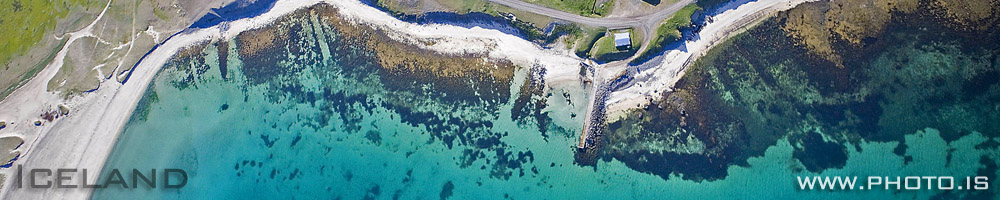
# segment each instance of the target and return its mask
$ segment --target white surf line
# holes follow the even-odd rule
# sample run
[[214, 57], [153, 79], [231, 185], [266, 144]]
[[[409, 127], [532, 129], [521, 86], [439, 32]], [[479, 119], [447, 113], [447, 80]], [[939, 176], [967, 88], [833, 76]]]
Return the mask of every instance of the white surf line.
[[[28, 132], [35, 132], [37, 136], [26, 140], [24, 147], [27, 151], [18, 162], [23, 162], [24, 168], [66, 168], [89, 169], [88, 180], [96, 179], [116, 140], [148, 85], [159, 70], [177, 51], [185, 47], [206, 41], [231, 38], [243, 31], [266, 25], [280, 17], [302, 8], [321, 3], [327, 3], [336, 7], [343, 17], [367, 24], [394, 34], [395, 38], [420, 44], [415, 40], [436, 40], [436, 44], [423, 47], [437, 51], [457, 53], [476, 52], [485, 53], [491, 57], [508, 59], [519, 65], [526, 67], [537, 64], [547, 68], [546, 79], [578, 80], [579, 65], [582, 60], [572, 55], [568, 50], [560, 51], [547, 50], [529, 41], [494, 30], [477, 27], [469, 28], [441, 24], [419, 25], [401, 21], [381, 11], [357, 1], [332, 0], [328, 1], [312, 0], [304, 1], [278, 0], [271, 10], [256, 17], [227, 22], [211, 27], [183, 33], [164, 42], [137, 65], [128, 84], [106, 84], [96, 91], [74, 98], [67, 103], [70, 107], [71, 113], [49, 124], [37, 128], [30, 124], [42, 110], [61, 102], [58, 95], [46, 91], [47, 82], [55, 75], [62, 63], [69, 45], [77, 38], [92, 35], [93, 24], [98, 22], [110, 6], [110, 2], [94, 22], [86, 28], [71, 34], [70, 40], [57, 55], [57, 59], [25, 87], [18, 89], [6, 100], [0, 103], [0, 110], [10, 111], [0, 115], [0, 120], [16, 119], [17, 123], [8, 125], [4, 132], [12, 132], [23, 137], [30, 136]], [[60, 190], [22, 190], [15, 187], [4, 187], [0, 196], [15, 199], [84, 199], [89, 197], [92, 191], [68, 189]], [[6, 185], [12, 185], [14, 179], [8, 179]]]
[[[0, 110], [4, 111], [0, 116], [0, 120], [7, 121], [8, 125], [6, 132], [14, 132], [10, 135], [16, 135], [22, 137], [25, 141], [25, 145], [22, 145], [21, 149], [29, 149], [33, 136], [42, 133], [30, 134], [34, 128], [32, 122], [38, 119], [39, 114], [46, 108], [51, 108], [62, 101], [58, 94], [47, 91], [49, 81], [56, 75], [63, 66], [64, 60], [67, 55], [69, 48], [77, 39], [85, 37], [92, 36], [92, 30], [95, 24], [101, 20], [111, 4], [109, 0], [102, 12], [86, 27], [74, 32], [65, 34], [62, 36], [53, 36], [60, 40], [68, 34], [69, 37], [67, 41], [56, 54], [51, 63], [47, 64], [45, 68], [34, 76], [25, 84], [18, 88], [2, 101], [0, 101]], [[27, 156], [28, 152], [25, 152], [22, 158]]]
[[[159, 47], [137, 67], [132, 78], [137, 79], [131, 84], [107, 84], [96, 91], [74, 98], [67, 103], [71, 109], [70, 114], [42, 127], [35, 127], [31, 124], [43, 110], [61, 102], [57, 94], [46, 91], [47, 82], [52, 78], [61, 66], [69, 46], [75, 39], [93, 35], [91, 31], [93, 27], [103, 16], [111, 2], [105, 8], [90, 26], [70, 34], [70, 40], [57, 55], [55, 61], [23, 87], [16, 91], [0, 104], [0, 110], [6, 111], [0, 115], [0, 120], [17, 121], [3, 130], [25, 138], [25, 143], [21, 148], [27, 150], [15, 165], [23, 162], [24, 168], [65, 168], [88, 169], [87, 179], [95, 180], [118, 136], [145, 90], [148, 84], [162, 65], [180, 48], [203, 41], [217, 38], [218, 26], [189, 33], [184, 36], [172, 39]], [[1, 197], [13, 199], [87, 199], [92, 191], [83, 189], [20, 189], [13, 187], [14, 179], [7, 179], [5, 185], [12, 186], [2, 188]], [[261, 25], [289, 12], [311, 4], [300, 4], [290, 1], [281, 1], [272, 11], [251, 19], [243, 19], [234, 23], [246, 29]], [[12, 175], [12, 169], [5, 169], [6, 174]], [[27, 134], [32, 131], [38, 134]]]
[[[13, 135], [23, 138], [24, 144], [17, 150], [23, 153], [15, 164], [32, 159], [34, 147], [40, 139], [45, 138], [54, 126], [35, 126], [33, 121], [43, 121], [43, 123], [50, 123], [40, 118], [40, 114], [51, 109], [55, 109], [56, 105], [62, 104], [69, 105], [72, 111], [73, 103], [80, 101], [65, 101], [55, 92], [47, 92], [48, 84], [64, 65], [64, 60], [72, 44], [79, 38], [94, 36], [92, 32], [94, 25], [100, 21], [106, 13], [112, 2], [109, 0], [105, 7], [97, 17], [86, 27], [74, 32], [54, 37], [61, 40], [67, 35], [70, 36], [57, 53], [51, 62], [41, 71], [30, 79], [26, 84], [18, 88], [0, 103], [0, 110], [5, 111], [0, 114], [0, 120], [8, 121], [8, 127], [0, 133], [5, 136]], [[9, 177], [13, 175], [11, 167], [2, 171]], [[14, 179], [8, 178], [4, 185], [12, 185]], [[9, 187], [2, 190], [0, 195], [6, 195]], [[57, 119], [51, 123], [57, 123], [63, 119]]]
[[705, 54], [708, 50], [730, 37], [749, 24], [764, 18], [776, 12], [790, 9], [801, 3], [816, 0], [761, 0], [742, 4], [735, 2], [729, 3], [734, 5], [726, 5], [722, 7], [730, 7], [739, 6], [734, 9], [727, 9], [719, 13], [709, 15], [714, 21], [704, 26], [698, 34], [699, 39], [694, 41], [685, 41], [680, 49], [666, 50], [663, 55], [657, 57], [638, 67], [630, 67], [627, 73], [635, 79], [625, 88], [613, 92], [608, 99], [607, 103], [608, 107], [609, 121], [617, 120], [627, 109], [634, 108], [638, 105], [643, 106], [660, 98], [663, 91], [672, 91], [674, 84], [683, 76], [688, 65]]
[[[584, 60], [577, 57], [566, 49], [545, 49], [534, 43], [513, 35], [507, 34], [497, 30], [478, 27], [466, 28], [452, 25], [440, 24], [432, 24], [420, 25], [402, 21], [384, 12], [356, 1], [325, 1], [339, 8], [346, 18], [374, 26], [386, 30], [396, 39], [439, 52], [454, 53], [484, 53], [493, 58], [509, 60], [522, 67], [528, 67], [536, 64], [546, 68], [545, 78], [549, 84], [559, 84], [579, 80], [579, 73], [580, 65]], [[430, 40], [435, 42], [431, 45], [425, 45], [417, 40]]]

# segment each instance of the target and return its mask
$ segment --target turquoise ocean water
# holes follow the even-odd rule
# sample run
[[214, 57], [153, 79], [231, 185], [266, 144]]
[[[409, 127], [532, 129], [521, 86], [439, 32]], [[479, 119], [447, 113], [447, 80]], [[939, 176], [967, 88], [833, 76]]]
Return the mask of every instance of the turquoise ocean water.
[[[433, 91], [448, 87], [415, 81], [417, 87], [400, 88], [398, 84], [385, 84], [387, 73], [380, 71], [372, 53], [345, 42], [336, 29], [322, 24], [315, 14], [301, 14], [283, 22], [291, 31], [290, 38], [255, 58], [242, 58], [239, 39], [208, 42], [174, 57], [156, 77], [109, 157], [105, 169], [148, 169], [181, 168], [190, 175], [186, 186], [179, 189], [96, 189], [93, 199], [132, 199], [136, 197], [160, 198], [245, 199], [586, 199], [632, 198], [651, 199], [844, 199], [930, 198], [941, 191], [854, 190], [850, 191], [798, 190], [795, 176], [831, 175], [854, 176], [946, 175], [959, 177], [974, 176], [985, 168], [980, 159], [999, 157], [996, 147], [980, 148], [999, 141], [975, 131], [948, 141], [932, 126], [904, 135], [904, 146], [896, 141], [872, 142], [858, 139], [848, 145], [844, 165], [816, 172], [803, 169], [801, 162], [792, 155], [797, 146], [782, 136], [761, 155], [748, 158], [744, 164], [727, 166], [725, 177], [712, 180], [690, 180], [682, 172], [664, 176], [638, 171], [613, 158], [604, 158], [594, 166], [580, 166], [573, 161], [586, 95], [583, 83], [551, 86], [547, 94], [530, 96], [544, 101], [539, 117], [520, 118], [515, 105], [532, 71], [522, 65], [510, 82], [493, 88], [510, 92], [495, 99], [479, 94], [455, 101]], [[273, 63], [273, 68], [250, 66], [256, 63]], [[896, 154], [902, 145], [905, 155]]]

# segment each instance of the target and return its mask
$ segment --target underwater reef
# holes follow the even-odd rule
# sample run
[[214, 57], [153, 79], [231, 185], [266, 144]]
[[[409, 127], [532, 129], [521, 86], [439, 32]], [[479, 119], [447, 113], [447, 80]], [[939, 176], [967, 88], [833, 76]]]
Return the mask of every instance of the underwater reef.
[[[792, 155], [802, 166], [791, 166], [799, 170], [815, 172], [844, 167], [850, 149], [860, 151], [860, 142], [900, 142], [895, 154], [906, 156], [904, 136], [926, 128], [938, 129], [945, 140], [950, 142], [975, 132], [993, 139], [1000, 135], [1000, 81], [1000, 27], [998, 23], [1000, 4], [996, 1], [964, 1], [914, 0], [888, 1], [850, 0], [833, 2], [822, 1], [805, 3], [764, 21], [714, 48], [693, 64], [671, 92], [665, 92], [660, 100], [640, 109], [631, 110], [626, 116], [607, 125], [604, 160], [621, 160], [631, 168], [668, 179], [675, 175], [687, 180], [704, 181], [724, 179], [730, 166], [745, 166], [748, 158], [760, 156], [780, 139], [787, 139], [795, 149]], [[996, 151], [997, 143], [991, 141], [975, 148]], [[983, 165], [996, 165], [997, 157], [984, 157]], [[993, 169], [979, 172], [993, 176]]]
[[[322, 112], [298, 116], [303, 126], [311, 127], [316, 132], [343, 132], [364, 134], [372, 143], [378, 143], [385, 134], [419, 134], [415, 133], [389, 133], [362, 131], [368, 125], [363, 118], [385, 109], [399, 116], [400, 120], [413, 127], [421, 127], [434, 138], [426, 143], [439, 142], [448, 148], [463, 149], [456, 162], [465, 167], [483, 167], [493, 178], [504, 179], [532, 172], [521, 165], [535, 160], [531, 151], [511, 150], [500, 139], [511, 133], [493, 129], [493, 122], [504, 112], [511, 112], [511, 118], [522, 126], [535, 126], [544, 135], [553, 130], [568, 136], [571, 132], [550, 124], [551, 119], [543, 110], [546, 106], [546, 99], [543, 68], [535, 66], [521, 70], [510, 61], [492, 58], [484, 54], [474, 53], [452, 54], [433, 51], [393, 37], [390, 31], [371, 25], [355, 22], [341, 16], [332, 5], [318, 4], [280, 18], [266, 26], [243, 32], [233, 39], [206, 42], [188, 47], [178, 52], [164, 67], [158, 78], [168, 80], [173, 87], [181, 90], [219, 81], [240, 84], [247, 102], [258, 91], [262, 91], [268, 102], [275, 104], [305, 104]], [[157, 102], [157, 94], [151, 85], [129, 123], [139, 123], [145, 120], [151, 106]], [[277, 138], [295, 137], [297, 142], [301, 136], [249, 132], [264, 139], [264, 147], [271, 148]], [[282, 125], [275, 122], [260, 122], [275, 132], [292, 132], [293, 125]], [[515, 84], [515, 73], [530, 73], [522, 84]], [[210, 71], [218, 69], [222, 79], [205, 74]], [[223, 104], [218, 112], [233, 109], [229, 104]], [[285, 112], [298, 109], [290, 106], [287, 111], [272, 111]]]

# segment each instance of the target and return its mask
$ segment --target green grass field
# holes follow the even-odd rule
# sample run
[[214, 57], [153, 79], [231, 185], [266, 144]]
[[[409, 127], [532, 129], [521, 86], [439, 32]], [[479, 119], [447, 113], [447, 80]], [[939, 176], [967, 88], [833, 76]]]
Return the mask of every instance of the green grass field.
[[[514, 23], [516, 27], [527, 33], [526, 39], [547, 44], [551, 43], [559, 34], [565, 34], [566, 38], [563, 42], [567, 48], [574, 49], [576, 54], [581, 57], [588, 57], [595, 42], [604, 35], [605, 28], [581, 26], [576, 24], [570, 25], [558, 25], [550, 36], [542, 32], [542, 27], [546, 27], [552, 22], [552, 18], [534, 13], [518, 10], [502, 5], [490, 3], [486, 0], [420, 0], [415, 3], [411, 2], [407, 3], [400, 0], [378, 0], [378, 4], [382, 7], [397, 15], [419, 15], [426, 11], [420, 8], [427, 3], [443, 6], [447, 11], [463, 14], [473, 12], [479, 12], [497, 16], [505, 15], [505, 13], [513, 13], [519, 21], [523, 21], [528, 23]], [[614, 0], [607, 0], [594, 7], [599, 0], [568, 0], [564, 1], [554, 0], [526, 0], [526, 2], [538, 4], [589, 17], [600, 17], [610, 13], [614, 5]]]
[[693, 13], [703, 9], [696, 4], [692, 4], [686, 6], [669, 18], [658, 27], [657, 31], [650, 43], [650, 47], [637, 58], [634, 62], [640, 62], [644, 61], [654, 54], [659, 53], [662, 51], [665, 45], [678, 41], [682, 37], [680, 29], [692, 26], [691, 17]]
[[[44, 67], [46, 63], [29, 64], [22, 62], [18, 64], [13, 64], [19, 56], [31, 56], [30, 60], [36, 60], [40, 62], [49, 61], [54, 54], [54, 50], [37, 50], [44, 44], [53, 45], [61, 41], [49, 41], [44, 37], [53, 37], [52, 31], [57, 27], [80, 19], [63, 19], [76, 10], [84, 10], [105, 5], [108, 1], [72, 0], [0, 0], [0, 80], [0, 99], [4, 98], [16, 87], [25, 82], [28, 78], [32, 77]], [[60, 23], [60, 19], [68, 22]]]
[[[472, 12], [479, 12], [494, 15], [501, 13], [513, 13], [519, 19], [530, 23], [536, 27], [543, 27], [547, 25], [551, 22], [551, 18], [541, 15], [514, 9], [504, 6], [490, 3], [485, 0], [420, 0], [420, 2], [433, 2], [430, 4], [436, 4], [445, 7], [448, 11], [460, 14], [464, 14]], [[407, 5], [403, 5], [400, 0], [378, 0], [379, 6], [383, 7], [398, 15], [419, 15], [425, 13], [419, 6]], [[417, 5], [422, 4], [417, 2]]]
[[597, 1], [595, 0], [525, 0], [525, 2], [533, 3], [560, 10], [584, 16], [603, 16], [609, 13], [613, 5], [613, 1], [609, 1], [600, 5], [595, 5]]
[[588, 57], [591, 50], [597, 40], [603, 37], [606, 30], [603, 28], [593, 27], [588, 28], [583, 28], [583, 30], [579, 36], [574, 38], [572, 46], [576, 51], [575, 53], [582, 58]]
[[588, 56], [600, 62], [607, 62], [626, 59], [636, 53], [641, 46], [642, 41], [643, 41], [641, 33], [633, 29], [629, 29], [631, 42], [631, 48], [619, 50], [615, 46], [613, 34], [606, 34], [595, 42]]
[[550, 24], [553, 20], [549, 17], [515, 9], [506, 6], [490, 3], [485, 0], [421, 0], [417, 3], [404, 5], [400, 0], [378, 0], [379, 6], [387, 9], [395, 15], [420, 15], [427, 11], [421, 8], [420, 4], [427, 3], [443, 6], [446, 11], [461, 14], [476, 12], [484, 13], [500, 17], [505, 17], [504, 13], [513, 13], [517, 18], [518, 22], [512, 24], [526, 33], [530, 40], [544, 39], [544, 35], [541, 28]]
[[49, 0], [0, 0], [0, 45], [0, 63], [6, 63], [11, 57], [23, 52], [41, 40], [43, 36], [57, 25], [57, 20], [65, 17], [73, 7], [84, 5], [88, 8], [98, 5], [103, 5], [108, 1], [80, 0], [61, 0], [57, 1]]
[[70, 2], [61, 1], [31, 0], [0, 0], [0, 45], [0, 63], [7, 63], [11, 57], [25, 51], [30, 47], [41, 40], [47, 31], [55, 27], [57, 19], [64, 17], [68, 14]]
[[590, 55], [594, 57], [598, 57], [602, 55], [618, 52], [619, 51], [615, 48], [613, 35], [606, 35], [597, 40], [592, 48]]
[[609, 0], [605, 2], [597, 7], [594, 14], [601, 16], [606, 16], [604, 15], [610, 14], [614, 6], [614, 2], [613, 0]]

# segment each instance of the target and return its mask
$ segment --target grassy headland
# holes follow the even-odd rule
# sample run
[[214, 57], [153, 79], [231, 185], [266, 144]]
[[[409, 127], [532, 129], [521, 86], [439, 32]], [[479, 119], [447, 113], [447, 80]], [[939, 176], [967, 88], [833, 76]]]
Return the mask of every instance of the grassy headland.
[[[77, 0], [43, 1], [9, 0], [0, 0], [0, 45], [0, 86], [0, 99], [4, 98], [20, 85], [40, 71], [55, 54], [55, 48], [61, 45], [64, 41], [44, 37], [54, 30], [80, 26], [78, 22], [89, 17], [77, 17], [69, 19], [75, 13], [99, 12], [99, 8], [107, 2]], [[15, 59], [21, 56], [28, 56], [16, 61]]]
[[595, 42], [589, 54], [590, 57], [600, 62], [607, 62], [626, 59], [636, 53], [641, 46], [642, 40], [642, 34], [632, 28], [625, 31], [630, 33], [631, 44], [628, 48], [622, 49], [618, 49], [615, 44], [613, 34], [621, 31], [614, 31], [611, 33], [606, 33], [605, 35]]
[[591, 16], [595, 17], [604, 16], [609, 13], [613, 6], [613, 1], [606, 1], [598, 5], [598, 0], [572, 0], [568, 1], [564, 0], [526, 0], [526, 2], [542, 5], [548, 7], [583, 16]]
[[657, 33], [650, 41], [650, 47], [632, 62], [643, 62], [652, 56], [663, 51], [666, 45], [680, 40], [682, 36], [681, 29], [687, 28], [692, 26], [692, 21], [691, 17], [695, 11], [702, 10], [702, 8], [697, 4], [692, 4], [686, 6], [662, 23], [657, 29]]
[[[563, 40], [565, 47], [573, 50], [582, 57], [586, 57], [595, 41], [603, 36], [604, 28], [583, 26], [576, 24], [551, 24], [555, 21], [551, 17], [515, 9], [502, 5], [491, 3], [485, 0], [424, 0], [412, 1], [390, 0], [377, 0], [378, 6], [396, 16], [417, 16], [432, 12], [450, 12], [460, 14], [477, 13], [483, 13], [508, 20], [516, 28], [524, 34], [525, 39], [537, 42], [543, 45], [551, 45], [561, 37], [566, 36]], [[528, 1], [538, 4], [589, 17], [598, 17], [606, 15], [611, 11], [614, 1], [610, 0], [604, 1], [595, 7], [598, 2], [594, 0], [565, 3], [553, 0]], [[547, 32], [543, 29], [551, 25], [552, 29]]]

